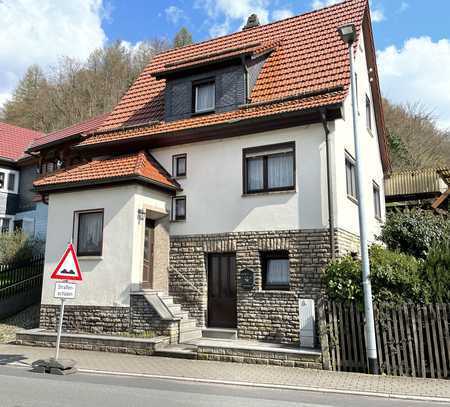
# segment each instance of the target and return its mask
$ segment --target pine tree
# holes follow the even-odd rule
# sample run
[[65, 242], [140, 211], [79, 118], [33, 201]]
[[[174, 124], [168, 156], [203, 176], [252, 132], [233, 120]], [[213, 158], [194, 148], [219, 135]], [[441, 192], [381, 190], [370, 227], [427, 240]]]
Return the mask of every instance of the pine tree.
[[173, 47], [176, 48], [185, 46], [193, 43], [192, 36], [192, 35], [188, 30], [186, 27], [182, 27], [175, 36], [173, 43]]

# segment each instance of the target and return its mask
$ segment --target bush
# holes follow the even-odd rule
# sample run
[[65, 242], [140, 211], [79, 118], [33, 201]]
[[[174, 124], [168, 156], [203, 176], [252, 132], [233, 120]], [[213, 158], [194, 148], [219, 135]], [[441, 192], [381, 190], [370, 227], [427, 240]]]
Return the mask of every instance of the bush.
[[43, 254], [44, 248], [43, 241], [29, 237], [20, 231], [12, 233], [0, 233], [0, 264], [10, 263], [27, 259]]
[[433, 246], [430, 250], [426, 259], [423, 265], [423, 275], [430, 287], [432, 297], [434, 302], [441, 303], [446, 303], [450, 302], [450, 239]]
[[[374, 245], [370, 249], [371, 282], [374, 301], [396, 303], [413, 302], [417, 303], [429, 301], [429, 292], [428, 285], [423, 282], [420, 272], [420, 262], [411, 256], [386, 249], [378, 245]], [[332, 299], [340, 301], [355, 301], [362, 307], [363, 298], [361, 261], [350, 256], [346, 256], [331, 263], [325, 270], [324, 282], [328, 296]]]
[[390, 250], [399, 251], [420, 258], [425, 258], [432, 246], [439, 243], [450, 239], [450, 218], [441, 215], [437, 215], [430, 211], [420, 210], [416, 210], [408, 212], [400, 212], [388, 214], [386, 221], [382, 228], [380, 239]]

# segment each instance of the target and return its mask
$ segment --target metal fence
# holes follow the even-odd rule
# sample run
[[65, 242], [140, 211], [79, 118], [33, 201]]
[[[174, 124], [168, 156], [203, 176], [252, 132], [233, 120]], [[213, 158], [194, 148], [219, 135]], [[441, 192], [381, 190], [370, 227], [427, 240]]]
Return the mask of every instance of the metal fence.
[[18, 262], [0, 265], [0, 320], [19, 311], [39, 301], [42, 288], [42, 282], [44, 263], [44, 256], [38, 257]]
[[[381, 371], [386, 374], [417, 377], [450, 378], [450, 304], [438, 304], [422, 305], [408, 304], [397, 306], [393, 306], [389, 304], [375, 304], [374, 309], [378, 359]], [[366, 345], [364, 323], [364, 313], [356, 307], [355, 303], [341, 303], [323, 300], [319, 306], [319, 319], [322, 349], [325, 367], [333, 370], [344, 371], [367, 372], [367, 366]]]

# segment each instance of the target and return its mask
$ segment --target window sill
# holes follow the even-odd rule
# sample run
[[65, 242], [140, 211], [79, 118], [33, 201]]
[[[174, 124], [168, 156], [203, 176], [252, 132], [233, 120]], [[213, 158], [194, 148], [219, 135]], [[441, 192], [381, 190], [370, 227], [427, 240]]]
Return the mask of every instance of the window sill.
[[297, 193], [297, 190], [295, 189], [285, 189], [287, 190], [273, 191], [268, 191], [256, 192], [244, 193], [240, 196], [244, 197], [248, 197], [264, 195], [269, 195], [288, 194], [293, 194]]
[[103, 260], [103, 256], [77, 256], [78, 260], [83, 261], [81, 260], [92, 261], [98, 261]]
[[265, 288], [259, 291], [261, 293], [265, 293], [282, 294], [295, 294], [295, 292], [290, 290], [290, 288], [283, 289], [281, 288]]
[[173, 219], [169, 221], [171, 222], [169, 223], [185, 223], [186, 221], [186, 219], [178, 220]]
[[191, 113], [191, 117], [193, 117], [205, 115], [211, 114], [215, 113], [215, 109], [211, 109], [207, 110], [194, 112]]

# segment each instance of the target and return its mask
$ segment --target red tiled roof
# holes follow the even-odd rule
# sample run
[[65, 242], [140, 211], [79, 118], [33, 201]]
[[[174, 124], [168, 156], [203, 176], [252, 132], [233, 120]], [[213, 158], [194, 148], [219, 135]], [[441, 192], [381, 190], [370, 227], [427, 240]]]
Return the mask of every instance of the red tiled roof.
[[[82, 146], [114, 141], [189, 128], [254, 117], [258, 117], [286, 111], [299, 110], [343, 102], [348, 92], [350, 75], [349, 74], [348, 49], [339, 36], [336, 28], [350, 22], [355, 23], [359, 36], [365, 12], [369, 6], [367, 0], [348, 0], [340, 4], [277, 22], [242, 31], [208, 41], [168, 51], [155, 57], [124, 96], [96, 134], [80, 143]], [[166, 69], [177, 62], [190, 61], [217, 54], [224, 49], [232, 49], [246, 46], [253, 47], [260, 43], [262, 47], [269, 43], [276, 43], [275, 48], [266, 61], [259, 75], [251, 95], [252, 104], [263, 102], [277, 101], [279, 102], [247, 109], [240, 109], [233, 112], [213, 114], [168, 123], [164, 123], [164, 79], [157, 80], [152, 74]], [[126, 131], [103, 132], [103, 130], [138, 125], [144, 126], [150, 122], [160, 122], [154, 125]], [[313, 94], [317, 92], [318, 96], [281, 103], [278, 99], [303, 94]], [[327, 88], [334, 91], [323, 94]], [[337, 88], [343, 89], [336, 93]]]
[[41, 148], [49, 144], [53, 144], [56, 142], [65, 140], [68, 138], [84, 133], [92, 132], [93, 131], [100, 127], [104, 120], [108, 117], [109, 113], [103, 114], [73, 125], [60, 130], [55, 131], [47, 134], [39, 138], [34, 140], [29, 147], [29, 151], [37, 151]]
[[32, 141], [37, 138], [42, 137], [44, 133], [0, 122], [0, 159], [2, 158], [15, 161], [23, 157], [25, 151]]
[[123, 180], [136, 179], [143, 179], [150, 183], [155, 184], [171, 189], [178, 189], [179, 185], [173, 180], [170, 177], [154, 159], [143, 151], [140, 152], [106, 159], [99, 159], [68, 169], [63, 169], [45, 177], [39, 179], [34, 182], [34, 186], [39, 190], [43, 190], [56, 189], [60, 186], [65, 188], [78, 185], [115, 182]]

